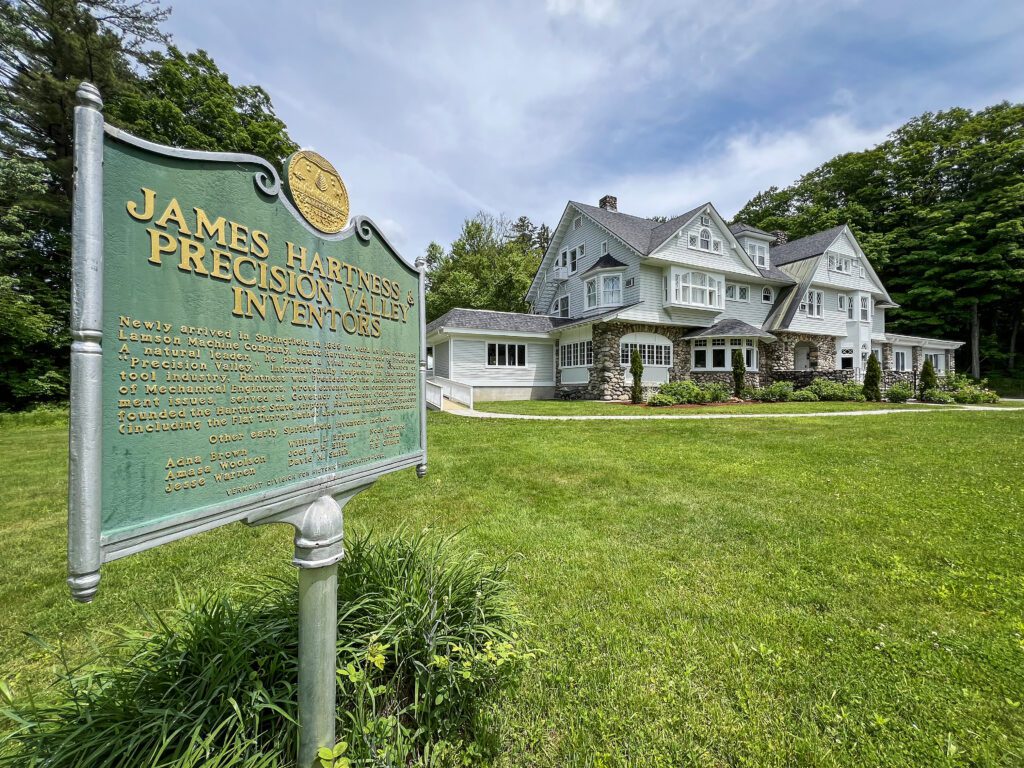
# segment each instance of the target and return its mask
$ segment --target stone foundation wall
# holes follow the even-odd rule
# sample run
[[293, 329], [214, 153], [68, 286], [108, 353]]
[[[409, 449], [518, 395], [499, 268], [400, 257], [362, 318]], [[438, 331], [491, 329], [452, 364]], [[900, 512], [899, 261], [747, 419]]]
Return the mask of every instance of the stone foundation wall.
[[797, 390], [809, 386], [814, 379], [819, 378], [842, 383], [855, 381], [855, 372], [850, 369], [840, 369], [823, 371], [807, 370], [778, 370], [769, 372], [767, 376], [772, 383], [779, 381], [787, 381], [792, 383]]
[[765, 363], [762, 367], [770, 371], [790, 371], [795, 369], [795, 348], [798, 343], [804, 342], [810, 345], [809, 360], [812, 366], [812, 371], [829, 371], [835, 369], [837, 357], [836, 337], [830, 336], [780, 331], [774, 333], [778, 341], [762, 345], [762, 353]]
[[[687, 378], [699, 384], [705, 384], [715, 382], [727, 385], [731, 391], [734, 385], [733, 376], [731, 371], [726, 372], [718, 371], [693, 371], [681, 378]], [[747, 370], [744, 379], [744, 386], [753, 387], [761, 387], [762, 374], [760, 372]]]

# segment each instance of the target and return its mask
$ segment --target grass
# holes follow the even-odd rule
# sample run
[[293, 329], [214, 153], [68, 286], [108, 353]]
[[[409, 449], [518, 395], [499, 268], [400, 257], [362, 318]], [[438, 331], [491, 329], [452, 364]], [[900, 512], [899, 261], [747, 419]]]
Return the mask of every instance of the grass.
[[716, 414], [744, 414], [775, 413], [792, 414], [889, 409], [917, 409], [931, 407], [927, 405], [853, 402], [795, 402], [773, 403], [713, 404], [688, 406], [653, 407], [623, 403], [585, 400], [572, 401], [552, 400], [532, 400], [528, 401], [488, 401], [474, 403], [474, 409], [486, 412], [531, 415], [617, 415], [650, 416]]
[[[546, 651], [490, 713], [501, 729], [501, 768], [528, 766], [1017, 766], [1024, 763], [1024, 422], [1024, 414], [939, 409], [910, 418], [886, 416], [759, 421], [527, 422], [430, 415], [430, 474], [418, 482], [410, 471], [391, 476], [352, 502], [346, 514], [350, 529], [389, 532], [404, 526], [460, 533], [461, 542], [497, 561], [510, 556], [521, 609], [533, 622], [528, 641]], [[48, 662], [21, 633], [60, 638], [71, 656], [85, 657], [110, 623], [140, 624], [138, 604], [160, 607], [174, 602], [173, 582], [191, 593], [215, 581], [238, 585], [269, 574], [292, 578], [288, 531], [232, 526], [107, 565], [98, 599], [92, 606], [71, 605], [63, 586], [65, 431], [58, 426], [0, 431], [6, 497], [0, 510], [3, 574], [0, 590], [0, 675], [23, 694], [43, 695]]]

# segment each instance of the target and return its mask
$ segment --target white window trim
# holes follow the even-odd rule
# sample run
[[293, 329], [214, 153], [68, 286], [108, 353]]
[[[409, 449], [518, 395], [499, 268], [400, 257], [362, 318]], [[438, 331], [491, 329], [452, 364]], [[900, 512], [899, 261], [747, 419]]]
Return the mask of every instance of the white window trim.
[[765, 286], [762, 290], [762, 302], [770, 304], [774, 302], [774, 290], [769, 286]]
[[[744, 284], [726, 283], [725, 291], [726, 292], [725, 300], [743, 303], [749, 303], [750, 290], [749, 286]], [[746, 298], [740, 298], [741, 290], [746, 290], [747, 295]], [[734, 288], [734, 295], [731, 299], [728, 294], [730, 288]]]
[[[748, 371], [758, 371], [759, 365], [759, 347], [756, 339], [749, 337], [704, 337], [691, 341], [691, 370], [697, 372], [732, 372], [732, 354], [734, 350], [742, 350], [744, 354], [744, 360]], [[725, 361], [723, 366], [713, 366], [714, 357], [713, 352], [717, 349], [724, 350]], [[699, 350], [705, 351], [706, 364], [703, 368], [696, 365], [696, 352]], [[752, 354], [752, 364], [747, 363], [749, 350]]]
[[[493, 369], [505, 369], [510, 368], [523, 369], [528, 367], [528, 345], [524, 343], [508, 342], [487, 342], [485, 346], [485, 367]], [[506, 360], [507, 358], [507, 347], [523, 347], [523, 364], [518, 364], [518, 350], [516, 353], [517, 363], [513, 365], [496, 363], [492, 364], [488, 362], [489, 358], [489, 346], [506, 346]], [[495, 360], [497, 361], [497, 348], [496, 350]]]
[[809, 318], [816, 319], [823, 319], [824, 292], [817, 289], [808, 289], [799, 306], [799, 311]]
[[[723, 276], [694, 269], [672, 268], [668, 274], [669, 279], [666, 303], [672, 306], [682, 306], [703, 309], [711, 309], [722, 310], [725, 306], [725, 294], [726, 284]], [[704, 292], [706, 299], [703, 303], [691, 301], [694, 289]], [[704, 280], [703, 284], [693, 281], [693, 275], [700, 275]], [[710, 296], [713, 291], [716, 295], [717, 299], [715, 303], [710, 302]]]
[[[672, 364], [672, 344], [656, 342], [620, 342], [619, 356], [620, 364], [625, 367], [631, 364], [632, 347], [636, 347], [640, 351], [643, 364], [646, 367], [671, 368]], [[660, 354], [663, 363], [655, 362]], [[628, 360], [623, 360], [624, 355]], [[627, 352], [625, 356], [623, 351]]]
[[[620, 271], [608, 273], [601, 273], [584, 281], [584, 298], [586, 310], [589, 310], [606, 307], [613, 307], [620, 306], [623, 300], [622, 298], [624, 287], [624, 273]], [[604, 281], [609, 278], [619, 278], [619, 284], [618, 292], [619, 298], [617, 302], [605, 302], [605, 295], [608, 289], [604, 288]], [[589, 285], [595, 284], [595, 303], [590, 303]]]
[[593, 363], [593, 344], [591, 339], [583, 341], [560, 343], [558, 349], [558, 365], [560, 369], [575, 368], [590, 368]]
[[607, 255], [609, 252], [608, 246], [608, 242], [606, 241], [602, 241], [601, 251], [601, 255]]

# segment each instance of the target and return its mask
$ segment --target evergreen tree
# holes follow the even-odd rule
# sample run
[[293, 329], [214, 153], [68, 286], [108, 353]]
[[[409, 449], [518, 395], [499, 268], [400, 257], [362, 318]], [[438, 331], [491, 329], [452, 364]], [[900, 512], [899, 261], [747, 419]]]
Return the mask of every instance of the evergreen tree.
[[632, 403], [638, 404], [643, 402], [643, 384], [642, 380], [644, 368], [638, 349], [633, 348], [630, 360], [630, 372], [632, 377], [632, 381], [630, 393]]
[[881, 370], [879, 362], [873, 351], [868, 358], [863, 385], [863, 392], [865, 399], [869, 401], [880, 402], [882, 398], [881, 389]]
[[745, 385], [745, 378], [746, 368], [743, 351], [738, 349], [733, 351], [732, 356], [732, 369], [734, 386], [733, 391], [735, 397], [740, 398]]
[[926, 358], [921, 371], [919, 383], [919, 398], [924, 392], [938, 388], [938, 382], [935, 369], [930, 358]]
[[771, 188], [752, 197], [735, 218], [769, 231], [786, 230], [791, 240], [842, 223], [849, 223], [899, 307], [887, 312], [887, 323], [894, 331], [970, 340], [971, 370], [978, 377], [982, 363], [1012, 365], [1024, 302], [1024, 104], [1001, 103], [976, 112], [964, 108], [924, 114], [907, 122], [876, 148], [835, 157], [784, 189]]
[[446, 253], [436, 242], [427, 248], [428, 276], [429, 283], [426, 298], [427, 317], [429, 322], [456, 307], [527, 313], [531, 309], [525, 298], [538, 267], [543, 253], [537, 245], [527, 246], [523, 237], [506, 219], [481, 213], [465, 221], [461, 233]]

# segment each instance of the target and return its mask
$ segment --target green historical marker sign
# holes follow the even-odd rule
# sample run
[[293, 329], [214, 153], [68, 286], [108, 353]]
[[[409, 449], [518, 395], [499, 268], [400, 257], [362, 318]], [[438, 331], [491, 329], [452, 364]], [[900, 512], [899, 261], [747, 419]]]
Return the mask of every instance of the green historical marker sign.
[[[258, 157], [176, 150], [151, 144], [104, 125], [77, 162], [76, 234], [92, 238], [76, 247], [75, 302], [79, 321], [90, 314], [99, 327], [78, 329], [73, 359], [99, 355], [98, 380], [76, 365], [72, 413], [71, 549], [93, 548], [94, 553], [71, 552], [73, 592], [87, 600], [95, 590], [97, 564], [258, 512], [367, 483], [383, 473], [425, 463], [422, 272], [403, 261], [371, 221], [357, 216], [346, 230], [348, 196], [341, 179], [325, 159], [308, 151], [290, 158], [284, 185], [271, 165]], [[76, 566], [76, 555], [92, 554], [84, 571]], [[100, 517], [80, 526], [82, 514]]]
[[189, 151], [155, 145], [104, 124], [98, 90], [83, 82], [75, 115], [68, 581], [74, 598], [89, 602], [98, 590], [101, 563], [233, 521], [289, 524], [295, 528], [295, 565], [299, 566], [298, 757], [302, 767], [313, 763], [317, 748], [334, 746], [338, 562], [344, 554], [342, 505], [383, 474], [414, 466], [421, 477], [426, 471], [424, 272], [404, 261], [369, 219], [357, 216], [348, 227], [348, 192], [332, 165], [316, 153], [302, 150], [288, 159], [283, 182], [272, 164], [255, 156]]

